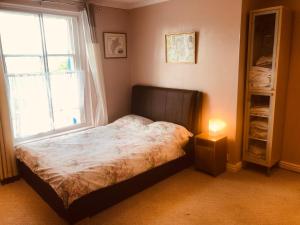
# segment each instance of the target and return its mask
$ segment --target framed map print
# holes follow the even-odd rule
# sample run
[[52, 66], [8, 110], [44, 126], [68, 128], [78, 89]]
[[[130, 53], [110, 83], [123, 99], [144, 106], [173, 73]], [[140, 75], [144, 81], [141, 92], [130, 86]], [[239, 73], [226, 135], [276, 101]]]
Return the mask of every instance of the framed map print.
[[190, 33], [189, 33], [167, 34], [165, 38], [166, 40], [166, 62], [169, 63], [188, 63], [195, 64], [196, 62], [196, 35], [195, 31]]
[[105, 58], [127, 58], [127, 37], [126, 33], [117, 33], [109, 32], [105, 32], [103, 33], [104, 45], [104, 54]]

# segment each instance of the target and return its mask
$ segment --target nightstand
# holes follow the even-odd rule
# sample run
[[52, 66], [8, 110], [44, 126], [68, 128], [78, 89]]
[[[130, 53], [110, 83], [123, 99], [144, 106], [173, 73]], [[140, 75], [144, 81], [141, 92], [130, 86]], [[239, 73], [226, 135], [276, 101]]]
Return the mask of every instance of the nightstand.
[[196, 169], [206, 172], [214, 176], [218, 175], [226, 170], [227, 152], [227, 140], [226, 136], [211, 136], [208, 134], [200, 134], [195, 137], [195, 165]]

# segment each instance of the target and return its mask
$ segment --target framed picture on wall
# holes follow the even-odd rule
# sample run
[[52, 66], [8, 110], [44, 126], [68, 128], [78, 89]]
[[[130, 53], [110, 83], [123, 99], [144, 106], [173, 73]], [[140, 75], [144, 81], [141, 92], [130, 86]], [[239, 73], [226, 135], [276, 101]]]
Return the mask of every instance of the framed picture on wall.
[[182, 33], [168, 34], [165, 36], [166, 52], [166, 62], [169, 63], [186, 63], [195, 64], [196, 62], [196, 32], [191, 32], [189, 33]]
[[127, 58], [127, 37], [126, 33], [105, 32], [104, 32], [103, 34], [104, 46], [104, 54], [105, 58]]

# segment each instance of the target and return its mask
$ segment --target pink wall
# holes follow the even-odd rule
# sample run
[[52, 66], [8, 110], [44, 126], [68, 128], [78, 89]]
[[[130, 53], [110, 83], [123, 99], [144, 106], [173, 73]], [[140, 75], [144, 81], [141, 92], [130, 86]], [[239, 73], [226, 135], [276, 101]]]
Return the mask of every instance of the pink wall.
[[[129, 63], [127, 58], [121, 59], [103, 59], [103, 66], [105, 78], [106, 91], [106, 95], [107, 99], [109, 120], [112, 121], [124, 115], [129, 113], [131, 87], [129, 69]], [[129, 23], [129, 12], [125, 10], [105, 7], [95, 6], [95, 20], [97, 39], [99, 42], [101, 47], [103, 48], [103, 32], [121, 32], [128, 33]]]
[[[239, 67], [239, 55], [242, 0], [222, 0], [222, 4], [217, 0], [173, 0], [168, 2], [137, 9], [130, 11], [131, 39], [130, 38], [131, 65], [130, 69], [131, 75], [131, 84], [145, 84], [168, 87], [191, 89], [195, 89], [201, 91], [205, 94], [203, 113], [203, 130], [206, 131], [208, 126], [208, 118], [217, 117], [226, 121], [228, 125], [227, 132], [229, 139], [229, 161], [233, 163], [240, 161], [240, 141], [237, 141], [238, 136], [237, 131], [237, 110]], [[198, 57], [196, 65], [170, 64], [165, 64], [165, 45], [164, 38], [166, 33], [183, 32], [188, 31], [195, 31], [199, 32]]]

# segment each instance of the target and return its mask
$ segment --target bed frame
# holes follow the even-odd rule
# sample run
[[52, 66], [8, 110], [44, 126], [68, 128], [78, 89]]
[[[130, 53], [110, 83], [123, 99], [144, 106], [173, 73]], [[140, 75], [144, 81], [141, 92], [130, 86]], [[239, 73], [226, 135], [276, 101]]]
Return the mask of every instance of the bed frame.
[[[66, 209], [61, 198], [56, 193], [49, 184], [43, 181], [40, 177], [35, 174], [23, 163], [17, 160], [17, 162], [20, 174], [26, 181], [57, 213], [71, 224], [73, 224], [80, 220], [93, 215], [104, 209], [109, 207], [142, 190], [191, 165], [193, 152], [193, 140], [192, 140], [184, 147], [187, 154], [183, 157], [172, 161], [120, 183], [95, 191], [76, 200]], [[199, 132], [201, 117], [202, 94], [198, 91], [164, 88], [137, 85], [132, 88], [132, 113], [149, 118], [155, 121], [166, 121], [176, 123], [184, 126], [192, 132], [197, 133]]]

